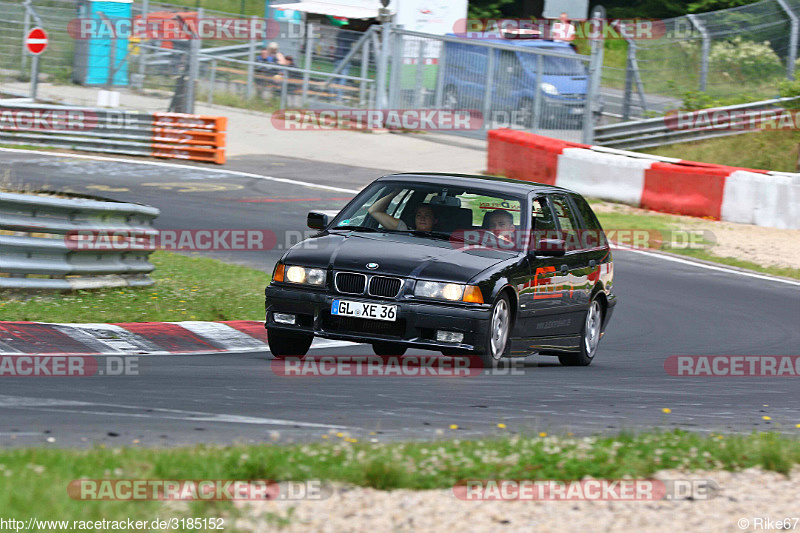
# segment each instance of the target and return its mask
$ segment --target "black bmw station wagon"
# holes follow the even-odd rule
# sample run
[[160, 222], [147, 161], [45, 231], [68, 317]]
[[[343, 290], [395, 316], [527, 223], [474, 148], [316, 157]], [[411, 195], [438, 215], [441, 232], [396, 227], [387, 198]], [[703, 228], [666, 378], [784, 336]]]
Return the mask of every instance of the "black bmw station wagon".
[[271, 283], [265, 290], [267, 339], [274, 357], [305, 356], [315, 336], [371, 344], [376, 355], [402, 355], [409, 347], [440, 351], [446, 355], [479, 355], [486, 365], [493, 365], [503, 357], [536, 354], [557, 356], [563, 365], [590, 365], [615, 305], [612, 256], [604, 232], [586, 200], [575, 192], [548, 185], [493, 177], [420, 173], [387, 175], [375, 181], [348, 203], [331, 221], [325, 213], [309, 212], [307, 226], [320, 232], [287, 251], [276, 265]]

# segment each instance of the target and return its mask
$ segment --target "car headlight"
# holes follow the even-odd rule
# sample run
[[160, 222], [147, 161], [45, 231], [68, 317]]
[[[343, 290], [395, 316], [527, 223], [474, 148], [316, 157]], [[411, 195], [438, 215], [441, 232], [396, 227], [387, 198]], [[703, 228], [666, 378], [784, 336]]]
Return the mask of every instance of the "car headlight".
[[558, 89], [552, 84], [548, 83], [541, 83], [540, 86], [541, 90], [548, 95], [557, 96], [559, 93]]
[[285, 273], [284, 278], [287, 282], [299, 284], [306, 284], [319, 286], [324, 285], [326, 278], [326, 274], [325, 270], [319, 269], [307, 268], [296, 266], [289, 266], [285, 268]]
[[460, 301], [463, 295], [465, 286], [460, 284], [446, 283], [426, 281], [419, 281], [416, 285], [414, 295], [419, 297], [443, 299], [454, 301]]

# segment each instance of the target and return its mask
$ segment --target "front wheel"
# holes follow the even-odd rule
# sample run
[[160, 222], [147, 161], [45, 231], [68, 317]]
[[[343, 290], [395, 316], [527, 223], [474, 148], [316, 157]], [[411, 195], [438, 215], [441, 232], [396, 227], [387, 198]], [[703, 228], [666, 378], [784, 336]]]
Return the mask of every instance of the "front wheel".
[[489, 327], [483, 349], [481, 351], [480, 356], [485, 368], [494, 368], [502, 358], [510, 352], [511, 310], [509, 300], [507, 296], [501, 295], [496, 301], [493, 307]]
[[591, 303], [583, 326], [582, 333], [581, 349], [580, 353], [559, 355], [559, 360], [562, 365], [567, 366], [586, 366], [590, 365], [594, 358], [600, 341], [603, 317], [603, 311], [602, 306], [598, 300], [594, 299]]
[[305, 356], [310, 348], [313, 340], [313, 335], [292, 335], [277, 331], [272, 330], [268, 330], [267, 335], [267, 339], [272, 355], [277, 358], [293, 357], [291, 356], [300, 357]]

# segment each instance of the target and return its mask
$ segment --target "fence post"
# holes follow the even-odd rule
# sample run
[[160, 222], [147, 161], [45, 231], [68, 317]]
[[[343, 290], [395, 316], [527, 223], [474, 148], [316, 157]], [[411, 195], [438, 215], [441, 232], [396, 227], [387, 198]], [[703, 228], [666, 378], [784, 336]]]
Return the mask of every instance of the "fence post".
[[[582, 142], [586, 144], [592, 144], [594, 137], [594, 118], [593, 109], [596, 97], [600, 87], [600, 81], [602, 74], [604, 50], [604, 39], [592, 40], [592, 50], [589, 68], [589, 77], [586, 97], [584, 107]], [[592, 18], [597, 19], [605, 19], [605, 9], [599, 5], [595, 6]]]
[[313, 50], [313, 35], [314, 27], [313, 23], [308, 23], [306, 27], [307, 31], [306, 40], [305, 59], [302, 88], [302, 95], [301, 97], [302, 107], [305, 107], [307, 102], [311, 68], [312, 68]]
[[633, 74], [633, 65], [635, 54], [635, 42], [631, 39], [626, 39], [628, 45], [628, 49], [626, 65], [625, 81], [625, 85], [622, 110], [622, 121], [628, 121], [630, 117], [630, 112], [632, 96]]
[[[540, 121], [542, 113], [542, 90], [539, 88], [544, 67], [543, 66], [543, 55], [537, 54], [536, 85], [537, 89], [534, 94], [532, 125], [533, 132], [538, 134], [540, 127]], [[527, 124], [523, 124], [524, 127], [527, 127]]]
[[26, 0], [23, 5], [25, 11], [24, 16], [22, 43], [21, 73], [24, 73], [27, 65], [27, 47], [25, 41], [30, 30], [30, 15], [29, 10], [30, 0]]
[[[143, 46], [139, 46], [139, 60], [138, 71], [141, 78], [142, 88], [144, 88], [144, 82], [146, 71], [146, 62], [147, 48]], [[149, 10], [149, 0], [142, 0], [142, 18], [146, 23]], [[140, 44], [145, 44], [150, 41], [145, 37], [140, 42]]]
[[399, 95], [402, 93], [401, 88], [403, 64], [403, 49], [404, 39], [402, 34], [398, 32], [394, 32], [391, 42], [391, 46], [392, 64], [389, 81], [389, 98], [388, 102], [389, 108], [396, 109], [399, 107]]
[[690, 21], [696, 30], [700, 33], [702, 41], [701, 61], [700, 84], [699, 91], [706, 91], [710, 48], [710, 39], [707, 31], [702, 21], [695, 15], [690, 14], [686, 16]]
[[419, 49], [418, 60], [415, 83], [416, 99], [416, 105], [419, 109], [424, 106], [424, 99], [425, 95], [424, 80], [425, 58], [426, 41], [421, 39], [419, 41]]
[[447, 48], [445, 43], [441, 42], [438, 56], [437, 77], [437, 82], [435, 92], [435, 109], [441, 109], [443, 102], [444, 83], [447, 64], [446, 52]]
[[363, 81], [363, 80], [368, 78], [371, 40], [368, 39], [364, 41], [362, 48], [361, 65], [360, 77], [363, 79], [359, 84], [359, 105], [363, 107], [366, 105], [366, 100], [367, 82]]
[[380, 51], [377, 72], [377, 84], [376, 107], [379, 109], [386, 109], [388, 104], [387, 92], [388, 62], [389, 46], [392, 27], [391, 23], [389, 18], [382, 23], [382, 30]]
[[495, 57], [497, 53], [495, 49], [489, 48], [487, 49], [488, 55], [486, 69], [486, 80], [484, 89], [483, 102], [482, 108], [484, 129], [487, 129], [491, 127], [491, 121], [492, 101], [494, 81], [494, 71]]
[[[201, 45], [201, 40], [199, 34], [192, 32], [189, 50], [189, 73], [186, 88], [186, 113], [193, 114], [195, 106], [195, 89], [199, 74], [199, 53]], [[197, 11], [198, 21], [204, 17], [204, 8], [198, 8]]]
[[215, 87], [216, 77], [216, 66], [217, 62], [216, 58], [211, 60], [210, 79], [210, 83], [208, 95], [208, 103], [211, 104], [213, 103], [213, 96]]
[[785, 0], [776, 0], [789, 17], [791, 22], [790, 37], [789, 52], [787, 60], [787, 80], [793, 80], [794, 78], [795, 62], [797, 57], [798, 35], [798, 31], [800, 28], [800, 21], [797, 16]]
[[[255, 72], [254, 68], [256, 51], [256, 40], [251, 36], [249, 41], [247, 74], [246, 95], [246, 99], [249, 100], [253, 97], [254, 81], [254, 76]], [[251, 27], [254, 27], [256, 17], [251, 17]]]

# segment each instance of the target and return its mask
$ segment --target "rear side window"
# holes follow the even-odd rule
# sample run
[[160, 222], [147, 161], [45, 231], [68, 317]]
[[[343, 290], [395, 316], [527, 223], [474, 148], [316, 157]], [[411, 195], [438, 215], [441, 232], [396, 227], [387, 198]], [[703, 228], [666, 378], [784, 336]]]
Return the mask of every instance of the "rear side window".
[[572, 195], [571, 197], [579, 213], [582, 220], [582, 225], [581, 240], [583, 248], [594, 248], [599, 246], [603, 247], [607, 246], [606, 238], [600, 223], [587, 201], [579, 195]]

